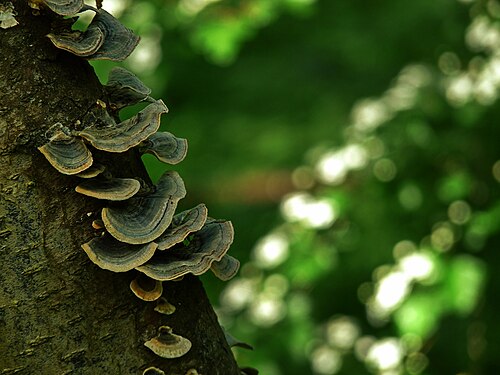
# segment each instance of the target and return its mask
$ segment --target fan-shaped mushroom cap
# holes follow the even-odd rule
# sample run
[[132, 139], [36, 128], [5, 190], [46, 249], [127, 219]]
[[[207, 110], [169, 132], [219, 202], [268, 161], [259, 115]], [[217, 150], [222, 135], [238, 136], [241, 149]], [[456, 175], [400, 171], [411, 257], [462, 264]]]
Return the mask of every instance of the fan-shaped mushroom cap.
[[124, 152], [130, 148], [136, 146], [158, 130], [160, 123], [161, 114], [169, 112], [167, 108], [161, 99], [149, 105], [133, 117], [118, 124], [112, 124], [105, 126], [93, 125], [86, 128], [76, 134], [88, 140], [95, 148], [110, 152]]
[[90, 152], [82, 140], [75, 137], [66, 135], [62, 130], [55, 130], [48, 143], [38, 148], [51, 164], [54, 167], [60, 172], [64, 174], [71, 175], [79, 173], [85, 170], [91, 166], [93, 161], [92, 156]]
[[172, 333], [172, 329], [167, 326], [161, 326], [157, 337], [150, 340], [146, 341], [144, 345], [154, 352], [154, 353], [163, 358], [177, 358], [182, 356], [186, 354], [190, 349], [192, 345], [189, 340], [181, 336]]
[[159, 180], [156, 186], [156, 191], [141, 197], [134, 197], [122, 203], [102, 209], [102, 218], [106, 228], [110, 234], [120, 241], [126, 242], [132, 244], [141, 244], [150, 242], [154, 240], [158, 237], [167, 229], [171, 222], [179, 200], [186, 196], [186, 192], [184, 184], [177, 172], [173, 171], [167, 171]]
[[199, 275], [207, 271], [210, 267], [212, 262], [221, 260], [229, 248], [233, 240], [234, 234], [233, 228], [231, 222], [225, 221], [212, 221], [204, 226], [201, 230], [193, 234], [189, 244], [180, 243], [167, 251], [157, 252], [154, 257], [136, 269], [154, 279], [163, 281], [175, 279], [188, 273]]
[[102, 9], [97, 9], [94, 17], [91, 23], [100, 29], [104, 35], [104, 42], [102, 45], [94, 54], [87, 56], [87, 59], [92, 60], [102, 59], [106, 60], [121, 61], [128, 57], [138, 44], [140, 38], [134, 34], [131, 30], [127, 28], [123, 25], [109, 13]]
[[138, 192], [141, 186], [139, 181], [129, 178], [111, 178], [107, 179], [91, 179], [83, 182], [76, 187], [75, 191], [81, 194], [100, 199], [116, 201], [120, 201], [129, 199]]
[[162, 282], [160, 281], [154, 280], [140, 273], [135, 279], [130, 282], [130, 288], [135, 295], [139, 298], [145, 301], [154, 301], [161, 297], [163, 291]]
[[150, 367], [144, 370], [142, 375], [165, 375], [165, 372], [158, 368], [154, 367]]
[[75, 175], [78, 177], [86, 179], [91, 178], [93, 178], [104, 172], [105, 168], [105, 166], [101, 164], [95, 163], [90, 167], [84, 171], [77, 174]]
[[117, 241], [112, 237], [107, 234], [100, 237], [97, 237], [82, 245], [82, 247], [92, 262], [96, 264], [101, 268], [117, 272], [126, 272], [144, 263], [152, 257], [157, 246], [154, 242], [143, 245], [133, 245]]
[[162, 314], [166, 315], [170, 315], [174, 313], [176, 309], [175, 306], [169, 303], [166, 298], [162, 297], [160, 297], [157, 302], [157, 306], [153, 309], [156, 311]]
[[161, 161], [165, 163], [174, 165], [182, 161], [186, 156], [188, 148], [188, 144], [186, 139], [176, 137], [172, 134], [168, 132], [158, 132], [153, 134], [145, 141], [140, 146], [140, 151], [143, 153], [149, 153], [154, 155]]
[[[40, 0], [48, 7], [54, 12], [60, 15], [66, 16], [73, 15], [79, 12], [83, 8], [84, 4], [84, 0]], [[36, 1], [33, 2], [36, 3]]]
[[121, 67], [115, 67], [109, 72], [108, 81], [104, 88], [108, 95], [111, 108], [115, 110], [118, 110], [124, 107], [135, 104], [147, 99], [152, 90], [146, 86], [132, 73]]
[[231, 280], [230, 279], [235, 276], [239, 269], [240, 263], [237, 259], [227, 254], [222, 257], [221, 261], [214, 261], [210, 267], [215, 276], [223, 281]]
[[158, 244], [158, 250], [165, 250], [184, 240], [190, 233], [195, 232], [201, 229], [207, 220], [208, 210], [204, 204], [200, 204], [192, 209], [184, 211], [174, 216], [170, 225], [165, 232], [154, 241]]
[[62, 49], [82, 57], [88, 56], [93, 54], [101, 47], [104, 42], [104, 34], [99, 28], [91, 24], [85, 32], [75, 31], [74, 32], [56, 35], [51, 33], [47, 35], [56, 48]]

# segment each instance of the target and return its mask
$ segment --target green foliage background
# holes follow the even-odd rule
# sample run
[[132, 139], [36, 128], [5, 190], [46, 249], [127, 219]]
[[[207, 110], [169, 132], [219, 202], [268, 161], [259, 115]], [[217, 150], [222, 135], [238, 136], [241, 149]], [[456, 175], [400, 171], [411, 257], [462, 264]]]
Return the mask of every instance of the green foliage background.
[[[472, 1], [441, 0], [402, 1], [320, 0], [138, 0], [126, 2], [104, 0], [104, 7], [121, 16], [122, 22], [142, 36], [142, 43], [127, 64], [153, 91], [153, 97], [164, 99], [171, 112], [163, 120], [162, 129], [188, 139], [190, 150], [184, 162], [174, 167], [184, 178], [189, 195], [179, 204], [182, 210], [204, 201], [213, 217], [232, 219], [237, 235], [230, 253], [242, 262], [241, 274], [227, 284], [208, 275], [203, 278], [223, 324], [233, 335], [255, 346], [252, 352], [234, 348], [240, 365], [259, 368], [261, 374], [500, 374], [498, 316], [500, 221], [500, 132], [497, 124], [500, 111], [496, 100], [500, 86], [500, 5], [496, 0]], [[152, 158], [144, 158], [153, 179], [166, 169]], [[331, 220], [317, 224], [320, 211], [305, 211], [327, 205]], [[111, 64], [99, 62], [93, 65], [104, 83]], [[321, 166], [329, 164], [338, 175], [323, 176]], [[407, 259], [423, 259], [427, 273], [418, 275], [420, 265]], [[381, 303], [384, 292], [392, 302]]]

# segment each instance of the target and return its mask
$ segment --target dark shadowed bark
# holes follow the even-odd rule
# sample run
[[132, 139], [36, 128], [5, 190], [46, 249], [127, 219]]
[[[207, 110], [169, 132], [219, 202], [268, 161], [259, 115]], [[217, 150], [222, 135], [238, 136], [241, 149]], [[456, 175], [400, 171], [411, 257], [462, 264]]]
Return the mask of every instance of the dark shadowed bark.
[[[164, 282], [164, 295], [177, 309], [173, 316], [162, 315], [154, 311], [155, 303], [141, 301], [130, 292], [129, 284], [136, 272], [118, 273], [103, 270], [92, 264], [80, 246], [96, 235], [90, 223], [99, 216], [102, 202], [77, 194], [74, 190], [79, 178], [59, 174], [36, 148], [46, 142], [45, 131], [57, 121], [71, 128], [98, 100], [104, 98], [103, 91], [90, 65], [84, 60], [54, 48], [45, 36], [60, 20], [48, 12], [35, 16], [24, 0], [14, 0], [19, 25], [0, 31], [0, 374], [139, 374], [149, 366], [159, 367], [167, 374], [183, 375], [192, 368], [205, 375], [219, 374], [230, 375], [240, 373], [201, 284], [196, 277], [186, 277], [182, 282]], [[191, 350], [181, 358], [168, 360], [159, 358], [143, 345], [145, 341], [155, 336], [160, 325], [168, 325], [178, 334], [189, 339], [193, 345]], [[134, 151], [118, 154], [104, 154], [92, 152], [111, 166], [111, 172], [118, 177], [138, 176], [148, 181], [140, 156]]]

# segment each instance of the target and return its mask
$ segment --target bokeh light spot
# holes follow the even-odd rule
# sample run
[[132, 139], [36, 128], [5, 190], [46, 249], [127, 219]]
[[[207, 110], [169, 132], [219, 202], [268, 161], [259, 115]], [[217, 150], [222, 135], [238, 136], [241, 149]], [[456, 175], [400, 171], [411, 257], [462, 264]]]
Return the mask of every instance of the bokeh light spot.
[[325, 345], [323, 345], [314, 350], [311, 354], [311, 360], [312, 368], [315, 374], [328, 375], [337, 373], [341, 369], [342, 365], [342, 357], [340, 353], [333, 349]]
[[374, 164], [373, 168], [373, 172], [376, 178], [383, 182], [388, 182], [394, 179], [396, 175], [397, 171], [396, 165], [392, 160], [385, 158], [379, 160]]
[[257, 265], [263, 268], [272, 268], [277, 266], [286, 260], [289, 254], [289, 246], [288, 241], [285, 235], [278, 233], [270, 234], [264, 237], [259, 241], [254, 249], [253, 254]]
[[462, 225], [468, 222], [470, 218], [471, 214], [471, 209], [468, 203], [462, 200], [458, 200], [451, 203], [448, 209], [448, 215], [451, 222], [455, 224]]
[[380, 370], [389, 370], [398, 367], [402, 360], [404, 354], [403, 349], [398, 339], [394, 338], [388, 338], [377, 341], [370, 348], [367, 355], [366, 360], [369, 364]]

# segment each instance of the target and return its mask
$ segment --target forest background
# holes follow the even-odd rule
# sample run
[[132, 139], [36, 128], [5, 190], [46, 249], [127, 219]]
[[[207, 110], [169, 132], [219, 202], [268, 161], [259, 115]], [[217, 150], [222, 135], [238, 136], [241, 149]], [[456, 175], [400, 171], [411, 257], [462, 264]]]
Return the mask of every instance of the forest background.
[[[210, 216], [231, 219], [237, 233], [231, 253], [243, 263], [238, 277], [225, 284], [208, 275], [202, 277], [223, 326], [235, 336], [253, 346], [255, 350], [234, 349], [240, 363], [258, 368], [263, 375], [296, 374], [500, 374], [500, 328], [498, 324], [500, 200], [499, 108], [497, 102], [500, 86], [500, 3], [495, 0], [423, 0], [416, 2], [389, 0], [370, 2], [358, 0], [104, 0], [104, 6], [143, 39], [125, 66], [137, 74], [170, 109], [161, 127], [189, 140], [189, 154], [179, 168], [190, 194], [180, 203], [180, 211], [202, 201], [210, 207]], [[145, 163], [154, 181], [163, 173], [165, 167], [146, 155]], [[94, 62], [93, 66], [103, 82], [114, 63]]]

